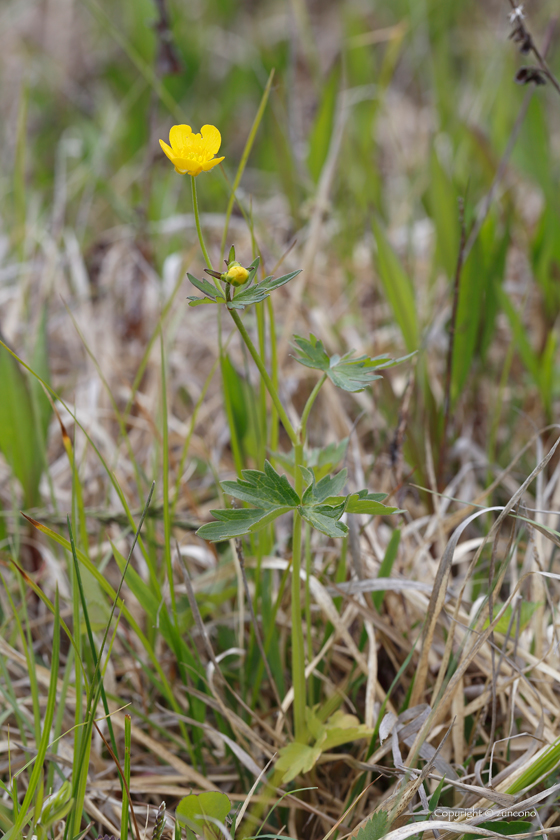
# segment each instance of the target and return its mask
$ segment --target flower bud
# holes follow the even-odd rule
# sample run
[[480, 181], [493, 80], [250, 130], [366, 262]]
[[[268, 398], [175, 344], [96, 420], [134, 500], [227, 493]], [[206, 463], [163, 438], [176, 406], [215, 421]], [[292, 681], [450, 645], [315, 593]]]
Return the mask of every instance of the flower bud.
[[243, 285], [247, 282], [249, 275], [249, 271], [244, 267], [240, 265], [237, 261], [234, 261], [228, 265], [228, 270], [220, 277], [223, 281], [237, 287]]

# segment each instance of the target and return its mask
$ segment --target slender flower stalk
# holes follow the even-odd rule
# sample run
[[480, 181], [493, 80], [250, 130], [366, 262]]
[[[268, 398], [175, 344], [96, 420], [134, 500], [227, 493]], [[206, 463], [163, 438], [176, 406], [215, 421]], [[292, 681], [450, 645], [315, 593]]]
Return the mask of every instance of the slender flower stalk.
[[[191, 177], [192, 196], [193, 208], [197, 232], [199, 241], [204, 258], [208, 269], [212, 270], [212, 265], [204, 240], [201, 228], [197, 194], [196, 178], [193, 174]], [[222, 291], [218, 283], [215, 281], [218, 288]]]

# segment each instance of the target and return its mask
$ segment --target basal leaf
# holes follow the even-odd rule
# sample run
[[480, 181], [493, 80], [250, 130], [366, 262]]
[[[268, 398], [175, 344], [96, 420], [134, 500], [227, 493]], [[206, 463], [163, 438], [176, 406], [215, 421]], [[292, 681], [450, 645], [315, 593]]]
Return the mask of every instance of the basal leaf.
[[204, 817], [210, 817], [224, 824], [232, 806], [228, 797], [221, 792], [207, 791], [199, 794], [190, 794], [182, 799], [176, 809], [176, 814], [179, 821], [198, 834], [203, 834], [208, 838], [214, 838], [223, 837], [217, 825]]
[[329, 719], [325, 725], [325, 731], [320, 743], [321, 751], [325, 752], [342, 744], [356, 741], [365, 738], [371, 738], [374, 731], [364, 724], [360, 724], [359, 720], [356, 716], [337, 710]]
[[282, 783], [287, 783], [293, 780], [297, 775], [308, 772], [311, 770], [321, 755], [321, 749], [313, 747], [297, 742], [294, 742], [283, 747], [279, 751], [279, 757], [275, 764], [276, 769], [283, 773]]

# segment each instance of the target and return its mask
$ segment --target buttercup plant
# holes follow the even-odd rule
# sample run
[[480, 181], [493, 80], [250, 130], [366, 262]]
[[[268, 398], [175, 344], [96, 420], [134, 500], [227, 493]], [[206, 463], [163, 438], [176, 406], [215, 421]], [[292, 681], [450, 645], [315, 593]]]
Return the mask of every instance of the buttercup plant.
[[[193, 207], [201, 249], [214, 283], [188, 275], [190, 282], [203, 295], [189, 297], [190, 306], [210, 305], [223, 306], [228, 310], [257, 368], [292, 446], [292, 454], [277, 459], [292, 465], [293, 485], [266, 460], [264, 470], [244, 469], [239, 480], [221, 482], [224, 492], [247, 507], [211, 511], [216, 521], [203, 525], [196, 533], [208, 541], [219, 542], [254, 534], [265, 528], [282, 515], [289, 513], [293, 515], [291, 580], [293, 717], [295, 741], [304, 746], [313, 735], [313, 712], [306, 708], [305, 663], [301, 597], [302, 521], [331, 538], [345, 537], [349, 530], [343, 520], [344, 514], [385, 515], [397, 513], [399, 509], [382, 504], [387, 494], [371, 493], [366, 489], [345, 495], [343, 490], [347, 482], [347, 470], [343, 469], [335, 475], [320, 475], [311, 465], [306, 445], [308, 420], [317, 396], [328, 378], [337, 387], [350, 392], [360, 391], [380, 377], [378, 371], [399, 363], [404, 359], [392, 360], [387, 356], [353, 358], [353, 352], [329, 357], [319, 339], [312, 335], [308, 339], [298, 336], [294, 337], [298, 351], [297, 362], [322, 374], [310, 393], [298, 423], [292, 423], [266, 365], [264, 356], [254, 344], [240, 316], [240, 311], [263, 301], [276, 289], [288, 283], [301, 272], [296, 270], [278, 277], [267, 276], [259, 282], [254, 282], [260, 261], [258, 255], [246, 269], [236, 259], [233, 245], [226, 261], [226, 271], [221, 273], [213, 269], [203, 238], [196, 195], [195, 177], [203, 171], [207, 171], [224, 158], [212, 160], [220, 147], [220, 132], [212, 126], [204, 126], [200, 135], [193, 135], [189, 126], [174, 126], [170, 133], [171, 148], [161, 141], [162, 148], [180, 174], [190, 173], [193, 187]], [[348, 738], [342, 737], [341, 743], [352, 738], [357, 730], [348, 727]], [[294, 777], [287, 772], [284, 780]]]

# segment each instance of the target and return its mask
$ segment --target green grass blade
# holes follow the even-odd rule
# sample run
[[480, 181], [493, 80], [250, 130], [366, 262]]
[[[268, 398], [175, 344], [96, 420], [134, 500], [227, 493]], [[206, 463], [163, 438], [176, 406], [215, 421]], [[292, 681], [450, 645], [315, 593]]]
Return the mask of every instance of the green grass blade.
[[56, 697], [60, 643], [60, 632], [59, 597], [57, 588], [55, 596], [52, 655], [51, 662], [51, 673], [44, 717], [42, 735], [38, 747], [37, 753], [25, 796], [13, 828], [14, 836], [19, 832], [24, 825], [27, 813], [35, 796], [38, 787], [42, 778], [43, 765], [49, 744], [51, 729], [56, 701]]
[[380, 222], [374, 218], [372, 225], [377, 247], [377, 260], [378, 272], [388, 301], [392, 309], [395, 318], [401, 330], [406, 347], [409, 352], [415, 351], [418, 347], [419, 341], [419, 331], [416, 312], [416, 304], [413, 285], [388, 241]]

